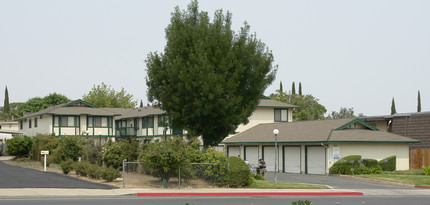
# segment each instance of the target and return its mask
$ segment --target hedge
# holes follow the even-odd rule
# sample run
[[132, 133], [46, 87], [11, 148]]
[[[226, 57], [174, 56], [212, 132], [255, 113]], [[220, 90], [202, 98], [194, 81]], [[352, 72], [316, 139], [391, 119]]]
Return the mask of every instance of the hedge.
[[395, 171], [396, 169], [396, 156], [392, 156], [388, 157], [384, 159], [379, 161], [378, 163], [379, 167], [380, 165], [382, 169], [384, 171]]

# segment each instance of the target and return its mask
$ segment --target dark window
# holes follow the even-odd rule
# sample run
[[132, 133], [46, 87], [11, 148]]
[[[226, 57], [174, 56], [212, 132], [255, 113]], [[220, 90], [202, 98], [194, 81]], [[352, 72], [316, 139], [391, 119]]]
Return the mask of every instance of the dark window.
[[146, 129], [147, 127], [147, 118], [142, 118], [142, 129]]
[[88, 118], [89, 122], [89, 127], [108, 127], [107, 117], [90, 117]]
[[38, 127], [38, 118], [36, 118], [38, 117], [34, 118], [34, 127]]
[[23, 129], [23, 121], [20, 121], [20, 129]]
[[274, 118], [275, 122], [288, 122], [288, 109], [275, 109], [274, 112]]
[[148, 124], [148, 128], [153, 128], [154, 126], [154, 118], [152, 117], [149, 117], [147, 118], [148, 122], [147, 126]]
[[138, 120], [140, 119], [136, 118], [134, 120], [134, 127], [135, 129], [139, 129], [139, 125]]
[[31, 126], [32, 124], [32, 122], [30, 118], [29, 121], [29, 128], [33, 127]]

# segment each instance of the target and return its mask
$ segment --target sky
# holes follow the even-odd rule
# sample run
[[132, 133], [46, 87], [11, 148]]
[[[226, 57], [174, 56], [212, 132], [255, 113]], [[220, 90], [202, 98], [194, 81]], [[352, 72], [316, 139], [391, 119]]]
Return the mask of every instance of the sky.
[[[421, 94], [422, 111], [430, 111], [430, 0], [364, 0], [356, 1], [334, 0], [278, 0], [234, 0], [199, 0], [200, 9], [208, 12], [211, 17], [217, 9], [232, 12], [233, 30], [238, 31], [245, 21], [251, 26], [251, 30], [273, 53], [278, 70], [276, 80], [265, 90], [265, 96], [274, 93], [282, 82], [284, 90], [290, 90], [292, 82], [302, 83], [303, 93], [314, 95], [327, 110], [327, 114], [343, 107], [354, 108], [355, 112], [369, 116], [390, 114], [391, 102], [394, 96], [397, 113], [416, 112], [418, 89]], [[145, 60], [150, 52], [163, 52], [166, 43], [164, 30], [170, 22], [171, 14], [176, 6], [184, 10], [191, 1], [107, 0], [75, 0], [71, 1], [45, 0], [0, 0], [0, 106], [4, 101], [4, 86], [8, 87], [10, 102], [24, 102], [33, 97], [43, 97], [54, 92], [63, 94], [72, 99], [79, 99], [96, 85], [103, 82], [116, 90], [123, 88], [137, 100], [147, 104], [146, 69]]]

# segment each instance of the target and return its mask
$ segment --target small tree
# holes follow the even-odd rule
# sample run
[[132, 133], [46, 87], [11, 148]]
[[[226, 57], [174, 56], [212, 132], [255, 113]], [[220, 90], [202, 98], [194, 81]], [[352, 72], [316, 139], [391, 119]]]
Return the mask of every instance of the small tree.
[[396, 110], [394, 98], [393, 96], [392, 100], [391, 111], [391, 115], [393, 115], [397, 113]]
[[302, 95], [302, 86], [300, 81], [299, 84], [299, 95]]
[[61, 138], [60, 137], [59, 149], [57, 153], [57, 162], [66, 161], [64, 160], [71, 159], [77, 161], [79, 157], [84, 155], [85, 146], [85, 142], [86, 143], [84, 138], [80, 136], [65, 136]]
[[295, 84], [294, 80], [292, 83], [292, 89], [291, 93], [292, 95], [296, 95]]
[[421, 112], [421, 102], [420, 91], [418, 91], [418, 99], [417, 112]]
[[6, 85], [5, 92], [5, 96], [4, 103], [3, 112], [5, 120], [8, 121], [10, 118], [10, 110], [9, 99], [7, 86]]
[[11, 139], [7, 140], [6, 144], [7, 142], [6, 152], [10, 155], [18, 157], [28, 157], [30, 153], [32, 146], [33, 142], [31, 138], [32, 137], [24, 136], [22, 137], [15, 137]]

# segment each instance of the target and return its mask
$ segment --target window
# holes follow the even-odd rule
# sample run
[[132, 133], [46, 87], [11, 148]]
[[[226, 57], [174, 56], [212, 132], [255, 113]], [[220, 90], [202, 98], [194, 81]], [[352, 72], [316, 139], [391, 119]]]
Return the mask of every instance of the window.
[[32, 124], [32, 122], [30, 118], [29, 121], [29, 128], [33, 127], [31, 126]]
[[40, 119], [43, 119], [43, 115], [40, 115]]
[[138, 120], [140, 119], [136, 118], [134, 120], [134, 127], [135, 129], [139, 129], [139, 125]]
[[154, 118], [152, 117], [148, 117], [146, 118], [142, 118], [142, 129], [149, 128], [153, 128], [154, 126]]
[[73, 116], [54, 116], [54, 127], [59, 127], [60, 125], [60, 119], [61, 121], [61, 127], [75, 127], [76, 123], [75, 122], [77, 119], [77, 117]]
[[275, 122], [288, 122], [288, 109], [276, 109], [275, 108], [274, 113]]
[[108, 127], [108, 118], [106, 117], [90, 117], [88, 118], [89, 122], [89, 127]]
[[20, 121], [20, 129], [23, 129], [23, 121]]
[[34, 126], [35, 128], [38, 127], [38, 118], [36, 118], [38, 117], [34, 118]]

